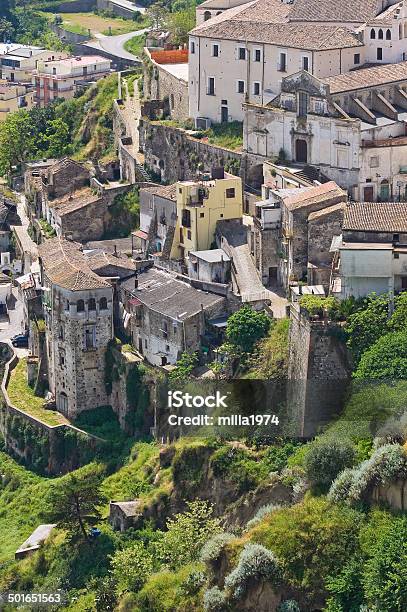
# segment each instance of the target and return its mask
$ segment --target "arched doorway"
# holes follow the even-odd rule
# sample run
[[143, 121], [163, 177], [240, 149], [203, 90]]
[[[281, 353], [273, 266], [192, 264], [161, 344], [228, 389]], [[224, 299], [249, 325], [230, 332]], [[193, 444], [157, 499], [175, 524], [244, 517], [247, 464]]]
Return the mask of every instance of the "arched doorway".
[[389, 181], [385, 179], [381, 182], [380, 189], [380, 200], [383, 201], [389, 201], [390, 197], [390, 188]]
[[206, 21], [210, 19], [211, 17], [211, 12], [209, 11], [205, 11], [204, 14], [204, 21]]
[[295, 147], [296, 149], [296, 161], [300, 163], [307, 163], [308, 159], [308, 149], [306, 140], [302, 139], [298, 139], [297, 138]]

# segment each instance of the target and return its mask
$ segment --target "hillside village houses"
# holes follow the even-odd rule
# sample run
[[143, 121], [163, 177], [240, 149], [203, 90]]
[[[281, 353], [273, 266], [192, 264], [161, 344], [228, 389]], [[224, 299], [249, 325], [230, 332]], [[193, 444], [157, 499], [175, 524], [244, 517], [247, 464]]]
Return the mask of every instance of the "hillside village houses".
[[396, 63], [407, 59], [407, 9], [404, 1], [387, 0], [346, 1], [339, 4], [333, 0], [296, 0], [292, 2], [277, 0], [256, 0], [225, 11], [200, 23], [190, 32], [189, 53], [189, 83], [190, 115], [193, 119], [206, 118], [214, 122], [244, 120], [243, 102], [265, 105], [279, 94], [283, 77], [303, 69], [320, 79], [348, 72], [365, 65]]

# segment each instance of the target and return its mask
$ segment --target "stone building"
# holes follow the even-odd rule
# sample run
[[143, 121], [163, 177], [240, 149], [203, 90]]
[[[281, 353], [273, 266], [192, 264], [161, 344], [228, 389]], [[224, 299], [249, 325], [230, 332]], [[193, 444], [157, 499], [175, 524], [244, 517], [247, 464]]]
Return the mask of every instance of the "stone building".
[[212, 250], [195, 251], [191, 251], [189, 255], [188, 268], [188, 274], [189, 278], [196, 279], [210, 283], [219, 283], [223, 284], [227, 283], [230, 277], [230, 266], [231, 268], [230, 257], [221, 249], [210, 249]]
[[407, 291], [407, 203], [403, 202], [397, 203], [385, 203], [350, 203], [346, 208], [344, 216], [342, 238], [337, 244], [338, 252], [340, 258], [339, 271], [341, 283], [341, 296], [345, 298], [350, 296], [362, 297], [374, 292], [379, 293]]
[[135, 527], [138, 519], [142, 517], [141, 506], [140, 500], [131, 501], [111, 501], [109, 505], [109, 522], [114, 530], [123, 532], [132, 527]]
[[180, 121], [185, 121], [189, 118], [188, 89], [188, 49], [150, 49], [146, 47], [144, 51], [145, 55], [143, 59], [143, 89], [144, 99], [150, 102], [144, 103], [143, 114], [153, 119], [158, 115]]
[[344, 201], [339, 203], [309, 214], [308, 219], [308, 269], [307, 280], [309, 285], [322, 285], [325, 289], [329, 289], [331, 278], [333, 272], [334, 254], [331, 249], [332, 240], [341, 235], [346, 205]]
[[177, 186], [174, 184], [169, 186], [159, 185], [151, 185], [140, 189], [140, 229], [136, 232], [136, 236], [141, 239], [141, 248], [144, 255], [152, 253], [161, 253], [164, 258], [168, 257], [171, 249], [177, 217], [177, 207], [176, 200]]
[[108, 343], [113, 337], [113, 289], [111, 284], [93, 272], [79, 244], [58, 237], [46, 241], [39, 248], [44, 315], [46, 328], [46, 351], [48, 363], [48, 376], [49, 388], [55, 399], [57, 409], [69, 418], [74, 419], [80, 412], [108, 404], [104, 380], [105, 356]]
[[206, 332], [208, 320], [224, 313], [226, 309], [225, 299], [220, 296], [196, 289], [173, 275], [153, 267], [140, 274], [136, 280], [131, 279], [121, 284], [121, 297], [124, 310], [128, 315], [128, 330], [131, 336], [133, 346], [151, 364], [161, 366], [175, 363], [183, 352], [201, 352], [202, 339]]
[[362, 201], [406, 199], [407, 195], [406, 164], [407, 139], [405, 133], [405, 120], [407, 109], [407, 61], [399, 63], [366, 68], [327, 78], [316, 78], [303, 70], [282, 79], [280, 94], [267, 104], [247, 103], [245, 107], [244, 148], [248, 153], [274, 159], [280, 158], [287, 164], [302, 167], [312, 166], [350, 192], [353, 199]]

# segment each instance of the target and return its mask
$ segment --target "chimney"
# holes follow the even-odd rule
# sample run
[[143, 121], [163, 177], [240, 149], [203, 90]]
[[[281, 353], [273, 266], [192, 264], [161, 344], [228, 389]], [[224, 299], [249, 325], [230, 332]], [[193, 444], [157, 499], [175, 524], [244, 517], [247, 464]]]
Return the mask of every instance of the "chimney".
[[117, 247], [115, 243], [114, 245], [114, 249], [113, 254], [116, 258], [118, 256], [117, 249]]
[[137, 289], [138, 287], [138, 276], [137, 272], [136, 272], [134, 280], [134, 288]]

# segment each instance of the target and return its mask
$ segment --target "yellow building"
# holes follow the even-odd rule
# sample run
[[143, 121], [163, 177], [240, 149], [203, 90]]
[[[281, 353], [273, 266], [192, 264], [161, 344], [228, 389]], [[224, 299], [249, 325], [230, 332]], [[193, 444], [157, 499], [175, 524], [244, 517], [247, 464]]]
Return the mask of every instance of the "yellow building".
[[171, 252], [170, 259], [187, 259], [190, 251], [197, 251], [210, 249], [215, 239], [216, 223], [221, 220], [240, 218], [242, 214], [242, 183], [240, 178], [225, 173], [222, 178], [214, 178], [197, 181], [185, 181], [177, 183], [177, 218]]
[[15, 112], [22, 108], [26, 108], [28, 110], [32, 108], [33, 104], [34, 90], [28, 91], [26, 87], [22, 85], [12, 84], [5, 81], [0, 81], [0, 122], [4, 121], [9, 113]]

